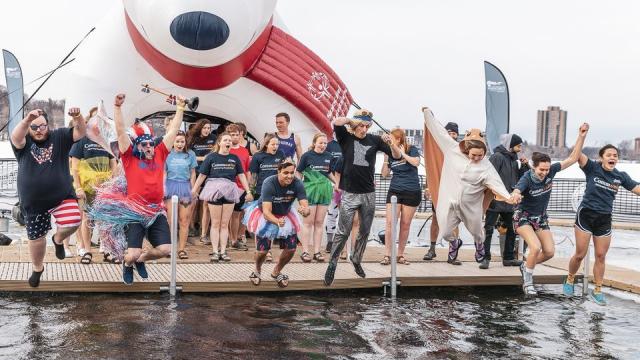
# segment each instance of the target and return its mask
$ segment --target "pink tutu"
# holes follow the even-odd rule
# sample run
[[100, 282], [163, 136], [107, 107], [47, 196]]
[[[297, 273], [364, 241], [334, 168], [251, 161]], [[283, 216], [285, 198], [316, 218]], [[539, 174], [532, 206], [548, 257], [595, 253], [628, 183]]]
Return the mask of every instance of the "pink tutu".
[[283, 227], [280, 227], [266, 220], [263, 215], [261, 208], [258, 204], [258, 201], [255, 201], [245, 208], [245, 214], [242, 222], [247, 226], [247, 229], [258, 237], [267, 238], [271, 240], [288, 237], [295, 234], [299, 233], [301, 228], [301, 221], [299, 216], [295, 209], [291, 208], [288, 214], [283, 216], [275, 216], [279, 218], [285, 217], [285, 223]]
[[211, 178], [207, 179], [204, 187], [200, 194], [200, 200], [211, 202], [217, 201], [223, 198], [230, 202], [238, 203], [243, 192], [242, 190], [238, 189], [235, 183], [225, 178]]

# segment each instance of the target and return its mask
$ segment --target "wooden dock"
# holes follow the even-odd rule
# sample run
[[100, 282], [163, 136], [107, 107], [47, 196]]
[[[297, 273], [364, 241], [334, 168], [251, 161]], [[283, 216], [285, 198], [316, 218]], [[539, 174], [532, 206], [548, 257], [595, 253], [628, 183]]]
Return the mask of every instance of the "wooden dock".
[[[333, 285], [327, 288], [323, 283], [324, 273], [328, 265], [320, 263], [291, 263], [283, 271], [290, 276], [290, 285], [285, 289], [280, 289], [269, 275], [274, 264], [264, 264], [261, 286], [255, 286], [251, 284], [248, 277], [253, 269], [253, 263], [180, 263], [177, 267], [177, 285], [182, 286], [182, 292], [258, 292], [372, 288], [382, 288], [383, 282], [389, 279], [390, 267], [373, 262], [362, 263], [368, 278], [362, 279], [356, 276], [350, 263], [342, 262], [338, 267]], [[122, 284], [121, 265], [98, 263], [88, 265], [73, 263], [49, 262], [46, 266], [39, 289], [29, 287], [27, 280], [31, 272], [31, 264], [24, 262], [0, 263], [0, 291], [92, 292], [159, 292], [161, 287], [168, 286], [170, 277], [170, 264], [166, 263], [148, 264], [149, 279], [143, 281], [136, 273], [134, 285], [130, 286]], [[455, 266], [442, 262], [420, 262], [405, 266], [398, 266], [398, 277], [403, 287], [512, 285], [517, 286], [521, 284], [521, 276], [517, 267], [503, 267], [497, 262], [488, 270], [480, 270], [476, 262], [466, 262], [461, 266]], [[566, 272], [552, 267], [541, 266], [536, 270], [535, 282], [539, 284], [560, 284]]]

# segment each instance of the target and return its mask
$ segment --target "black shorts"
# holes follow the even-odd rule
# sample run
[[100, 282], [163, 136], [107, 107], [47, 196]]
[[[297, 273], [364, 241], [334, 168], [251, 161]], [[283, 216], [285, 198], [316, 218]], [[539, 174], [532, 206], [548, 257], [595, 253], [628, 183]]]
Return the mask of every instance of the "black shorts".
[[239, 212], [242, 211], [242, 207], [243, 207], [246, 201], [246, 191], [240, 196], [239, 201], [239, 202], [235, 204], [234, 209], [235, 212]]
[[575, 224], [581, 231], [592, 234], [594, 237], [610, 236], [612, 231], [612, 214], [600, 213], [587, 208], [580, 207], [577, 212]]
[[170, 231], [169, 225], [166, 216], [160, 214], [147, 230], [141, 223], [134, 223], [128, 224], [125, 231], [127, 242], [129, 248], [142, 248], [143, 242], [145, 235], [153, 247], [157, 247], [166, 244], [171, 244]]
[[235, 202], [233, 201], [228, 200], [225, 198], [221, 198], [215, 201], [208, 201], [208, 204], [215, 205], [219, 206], [227, 204], [235, 204]]
[[422, 198], [422, 191], [396, 191], [389, 189], [387, 196], [386, 203], [389, 204], [391, 203], [391, 197], [395, 195], [399, 204], [412, 207], [417, 207], [420, 205]]

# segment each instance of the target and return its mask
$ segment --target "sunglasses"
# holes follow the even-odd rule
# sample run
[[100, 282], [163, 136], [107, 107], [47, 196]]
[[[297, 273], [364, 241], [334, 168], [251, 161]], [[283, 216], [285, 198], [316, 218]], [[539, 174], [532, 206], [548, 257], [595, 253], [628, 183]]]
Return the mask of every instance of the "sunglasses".
[[144, 141], [140, 142], [140, 144], [142, 147], [153, 147], [154, 144], [153, 141]]
[[32, 124], [31, 126], [30, 124], [30, 129], [34, 131], [41, 130], [41, 131], [47, 129], [48, 127], [48, 125], [47, 124], [43, 124], [39, 125]]

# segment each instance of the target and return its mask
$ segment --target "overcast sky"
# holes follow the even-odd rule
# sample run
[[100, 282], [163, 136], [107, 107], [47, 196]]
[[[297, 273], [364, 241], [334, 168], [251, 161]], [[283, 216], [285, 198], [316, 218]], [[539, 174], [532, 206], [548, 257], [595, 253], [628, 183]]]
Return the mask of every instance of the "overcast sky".
[[[293, 35], [321, 56], [342, 78], [360, 105], [371, 109], [378, 120], [387, 126], [421, 127], [420, 106], [429, 105], [442, 122], [456, 121], [462, 129], [485, 126], [483, 60], [491, 61], [506, 74], [511, 94], [511, 129], [530, 141], [535, 141], [536, 111], [555, 104], [568, 111], [569, 143], [574, 142], [579, 124], [585, 121], [591, 123], [590, 145], [640, 137], [640, 21], [640, 3], [632, 1], [521, 1], [495, 0], [473, 1], [291, 0], [279, 0], [277, 9]], [[3, 4], [0, 25], [0, 47], [13, 51], [21, 63], [26, 82], [53, 68], [116, 0], [88, 1], [22, 1]], [[38, 97], [64, 98], [65, 88], [44, 87]], [[0, 73], [0, 83], [4, 84], [4, 75]], [[26, 88], [28, 94], [36, 87]]]

